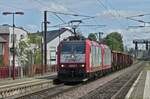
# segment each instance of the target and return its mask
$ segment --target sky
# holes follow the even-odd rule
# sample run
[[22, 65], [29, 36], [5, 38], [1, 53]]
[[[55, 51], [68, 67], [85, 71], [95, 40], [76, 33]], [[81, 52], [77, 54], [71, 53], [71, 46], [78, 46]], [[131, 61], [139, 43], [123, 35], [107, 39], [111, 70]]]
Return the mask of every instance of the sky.
[[[150, 22], [150, 8], [149, 3], [150, 5], [150, 0], [0, 0], [0, 25], [4, 24], [8, 24], [12, 25], [12, 18], [11, 14], [6, 16], [2, 15], [2, 12], [11, 11], [20, 11], [24, 12], [24, 15], [15, 15], [15, 25], [19, 27], [23, 27], [25, 29], [29, 32], [32, 33], [32, 32], [41, 31], [41, 28], [44, 16], [43, 14], [44, 10], [63, 13], [76, 14], [87, 16], [95, 16], [94, 18], [83, 20], [82, 19], [88, 17], [78, 16], [73, 16], [60, 14], [56, 14], [49, 12], [48, 13], [48, 20], [51, 24], [48, 24], [48, 30], [58, 29], [62, 27], [66, 26], [69, 24], [61, 25], [58, 27], [50, 27], [59, 24], [67, 23], [72, 20], [82, 20], [78, 28], [78, 31], [82, 32], [83, 35], [88, 36], [89, 33], [93, 33], [102, 32], [104, 33], [103, 37], [112, 32], [120, 32], [123, 38], [124, 44], [127, 48], [134, 47], [133, 42], [132, 44], [133, 39], [150, 39], [150, 32], [149, 23], [145, 23], [134, 21], [126, 18], [129, 17], [136, 20], [142, 20], [146, 22]], [[131, 26], [147, 26], [142, 28], [136, 28]], [[132, 16], [137, 16], [141, 14], [144, 14], [144, 16], [138, 17], [134, 17]], [[96, 26], [84, 26], [82, 25], [98, 25]], [[106, 25], [104, 26], [97, 26], [99, 25]], [[141, 49], [143, 46], [145, 45], [141, 45]]]

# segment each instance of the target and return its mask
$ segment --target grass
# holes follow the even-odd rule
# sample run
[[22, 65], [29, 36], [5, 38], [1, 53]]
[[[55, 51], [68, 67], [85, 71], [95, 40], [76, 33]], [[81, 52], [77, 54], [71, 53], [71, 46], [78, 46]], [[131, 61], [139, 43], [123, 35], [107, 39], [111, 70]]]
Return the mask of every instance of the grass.
[[145, 67], [146, 70], [150, 70], [150, 61], [148, 65], [148, 66]]
[[148, 70], [150, 70], [150, 65], [145, 68]]

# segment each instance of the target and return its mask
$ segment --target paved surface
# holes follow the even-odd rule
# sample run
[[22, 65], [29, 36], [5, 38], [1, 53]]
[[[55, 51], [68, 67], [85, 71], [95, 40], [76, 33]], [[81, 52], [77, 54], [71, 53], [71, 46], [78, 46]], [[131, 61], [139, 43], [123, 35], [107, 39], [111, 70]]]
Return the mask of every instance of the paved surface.
[[148, 63], [147, 63], [144, 68], [139, 75], [137, 79], [132, 86], [128, 92], [128, 93], [125, 98], [126, 99], [150, 99], [150, 64]]
[[150, 99], [150, 71], [147, 71], [146, 81], [145, 82], [145, 86], [143, 98], [146, 99]]
[[53, 73], [49, 74], [45, 74], [47, 75], [33, 77], [27, 78], [23, 78], [14, 80], [10, 79], [0, 80], [0, 87], [12, 84], [21, 83], [28, 82], [32, 80], [44, 79], [48, 79], [51, 80], [55, 78], [56, 77], [56, 73]]

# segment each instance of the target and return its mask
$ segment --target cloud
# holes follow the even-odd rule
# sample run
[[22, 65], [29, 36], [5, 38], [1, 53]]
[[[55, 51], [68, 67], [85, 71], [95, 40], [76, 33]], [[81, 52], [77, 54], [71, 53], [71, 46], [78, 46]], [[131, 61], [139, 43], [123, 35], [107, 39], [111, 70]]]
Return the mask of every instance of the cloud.
[[0, 6], [0, 10], [3, 11], [23, 11], [21, 8], [14, 5], [8, 4], [7, 5], [2, 3]]
[[0, 8], [2, 8], [2, 10], [12, 11], [13, 9], [14, 11], [18, 10], [16, 11], [21, 10], [34, 10], [45, 11], [43, 10], [58, 11], [67, 12], [68, 10], [64, 5], [60, 4], [57, 3], [51, 0], [48, 0], [43, 2], [43, 0], [23, 0], [19, 1], [21, 0], [18, 0], [14, 1], [9, 2], [11, 3], [6, 2], [2, 2], [2, 5], [0, 5]]
[[[30, 4], [30, 7], [33, 7], [34, 10], [35, 8], [39, 10], [40, 11], [48, 10], [49, 11], [61, 11], [59, 12], [63, 11], [61, 12], [67, 12], [68, 10], [64, 5], [56, 3], [56, 2], [50, 0], [43, 2], [42, 0], [30, 0], [27, 2], [31, 2], [32, 1], [32, 4]], [[33, 5], [35, 6], [32, 6]]]
[[130, 32], [141, 33], [145, 33], [150, 32], [150, 27], [149, 26], [147, 27], [135, 28], [128, 28], [127, 30]]
[[38, 27], [36, 27], [38, 26], [33, 24], [29, 24], [25, 27], [28, 31], [33, 32], [37, 32]]
[[54, 3], [55, 2], [49, 2], [45, 5], [47, 6], [43, 6], [38, 10], [42, 11], [46, 10], [53, 11], [57, 11], [62, 12], [60, 11], [67, 12], [68, 10], [68, 9], [62, 5]]

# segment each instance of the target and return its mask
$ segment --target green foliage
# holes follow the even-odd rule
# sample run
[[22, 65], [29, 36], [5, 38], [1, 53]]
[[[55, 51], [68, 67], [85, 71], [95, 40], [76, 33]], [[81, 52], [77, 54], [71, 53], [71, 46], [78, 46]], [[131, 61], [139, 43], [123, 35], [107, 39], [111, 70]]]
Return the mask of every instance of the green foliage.
[[93, 41], [96, 41], [97, 39], [95, 34], [94, 33], [90, 33], [88, 36], [88, 40], [89, 39]]
[[41, 44], [41, 36], [37, 35], [30, 35], [28, 36], [30, 45], [31, 43], [34, 44], [38, 44], [36, 45]]
[[21, 54], [23, 50], [29, 46], [27, 45], [26, 41], [22, 40], [19, 42], [19, 48], [21, 52]]
[[40, 49], [36, 49], [34, 55], [34, 63], [37, 64], [41, 64], [41, 53]]
[[26, 66], [28, 63], [29, 62], [28, 57], [29, 49], [28, 51], [29, 46], [27, 42], [28, 42], [28, 39], [20, 39], [20, 40], [17, 46], [16, 45], [17, 49], [17, 54], [19, 57], [20, 65], [22, 66]]
[[3, 63], [3, 57], [4, 56], [0, 55], [0, 66], [1, 66], [5, 65]]
[[107, 45], [113, 50], [119, 51], [123, 51], [123, 42], [121, 34], [120, 34], [117, 32], [113, 32], [109, 34], [108, 34], [105, 39], [104, 39]]
[[29, 44], [34, 44], [38, 46], [38, 49], [37, 47], [34, 53], [34, 64], [40, 64], [41, 62], [41, 47], [40, 49], [41, 43], [41, 35], [40, 37], [37, 33], [37, 35], [29, 35]]
[[[33, 64], [39, 64], [41, 61], [41, 47], [40, 49], [41, 45], [41, 36], [37, 35], [31, 35], [31, 34], [27, 36], [29, 37], [25, 39], [21, 39], [18, 45], [19, 49], [19, 52], [18, 53], [20, 57], [20, 61], [22, 65], [24, 65], [34, 62]], [[33, 44], [36, 45], [36, 49], [34, 49], [32, 48], [31, 50], [31, 46], [29, 46]]]
[[130, 54], [134, 54], [134, 50], [135, 52], [134, 48], [130, 48], [128, 52]]

